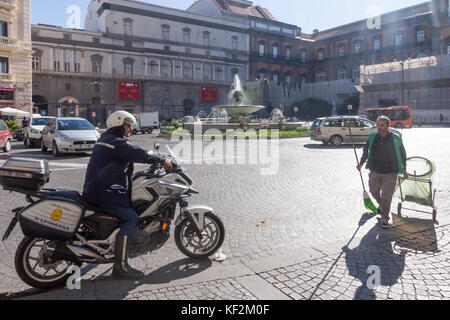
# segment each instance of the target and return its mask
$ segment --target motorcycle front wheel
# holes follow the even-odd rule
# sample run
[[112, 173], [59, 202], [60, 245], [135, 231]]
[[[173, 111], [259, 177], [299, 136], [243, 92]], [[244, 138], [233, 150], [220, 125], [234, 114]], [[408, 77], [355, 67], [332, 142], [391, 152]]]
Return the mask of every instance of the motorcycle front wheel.
[[178, 248], [182, 253], [191, 258], [198, 259], [204, 259], [216, 253], [221, 247], [224, 241], [225, 235], [225, 231], [223, 223], [219, 217], [212, 213], [205, 213], [205, 221], [203, 230], [201, 230], [203, 238], [202, 240], [198, 237], [193, 228], [189, 219], [184, 219], [175, 229], [175, 241]]
[[49, 240], [27, 237], [25, 237], [20, 243], [15, 256], [15, 265], [16, 271], [19, 276], [24, 282], [32, 287], [42, 289], [52, 289], [65, 285], [70, 275], [66, 272], [70, 266], [75, 265], [71, 262], [65, 261], [59, 261], [52, 263], [46, 263], [45, 259], [46, 249]]

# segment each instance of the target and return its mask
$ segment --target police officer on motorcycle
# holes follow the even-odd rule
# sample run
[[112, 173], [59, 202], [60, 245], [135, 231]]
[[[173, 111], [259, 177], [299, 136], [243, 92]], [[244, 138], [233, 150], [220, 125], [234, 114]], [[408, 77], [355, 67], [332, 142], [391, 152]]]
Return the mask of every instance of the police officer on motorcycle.
[[128, 252], [130, 245], [143, 245], [148, 239], [147, 233], [137, 229], [138, 214], [132, 209], [131, 198], [132, 177], [134, 168], [133, 163], [164, 164], [165, 172], [172, 172], [173, 168], [171, 162], [159, 156], [133, 145], [128, 139], [137, 123], [133, 115], [125, 111], [119, 111], [110, 115], [107, 121], [107, 131], [103, 133], [95, 146], [88, 166], [83, 193], [83, 197], [87, 202], [97, 205], [107, 213], [120, 219], [123, 223], [116, 240], [115, 249], [115, 259], [113, 269], [113, 277], [129, 279], [139, 279], [143, 277], [143, 273], [130, 267], [128, 263]]

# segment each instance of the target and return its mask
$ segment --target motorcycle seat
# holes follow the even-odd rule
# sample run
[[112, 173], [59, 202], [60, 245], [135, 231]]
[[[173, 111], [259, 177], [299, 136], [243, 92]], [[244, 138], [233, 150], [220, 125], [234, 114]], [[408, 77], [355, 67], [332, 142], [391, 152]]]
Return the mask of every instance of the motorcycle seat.
[[84, 206], [86, 210], [91, 211], [93, 211], [97, 213], [102, 213], [105, 211], [96, 205], [89, 203], [85, 201], [81, 194], [77, 191], [71, 190], [56, 190], [48, 193], [46, 194], [50, 196], [64, 198], [76, 201], [78, 203]]

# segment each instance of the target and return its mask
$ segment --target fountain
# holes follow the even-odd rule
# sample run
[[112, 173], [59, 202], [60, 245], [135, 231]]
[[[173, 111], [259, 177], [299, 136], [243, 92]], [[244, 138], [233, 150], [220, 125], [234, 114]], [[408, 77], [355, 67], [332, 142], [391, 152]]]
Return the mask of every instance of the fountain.
[[230, 105], [226, 106], [217, 106], [213, 107], [213, 111], [225, 112], [231, 116], [230, 123], [238, 123], [242, 121], [241, 117], [247, 117], [252, 114], [265, 109], [265, 106], [259, 106], [246, 104], [246, 99], [239, 76], [236, 74], [234, 79], [233, 88], [229, 95]]
[[[286, 123], [283, 114], [280, 109], [276, 109], [272, 112], [271, 121], [269, 121], [269, 125], [264, 125], [260, 122], [249, 122], [249, 116], [266, 108], [264, 106], [254, 105], [250, 104], [246, 96], [238, 75], [236, 74], [232, 88], [228, 96], [229, 105], [221, 105], [213, 107], [211, 112], [206, 118], [198, 117], [195, 122], [187, 123], [184, 124], [184, 129], [194, 132], [197, 125], [201, 123], [201, 130], [204, 132], [210, 129], [216, 129], [223, 132], [229, 129], [235, 130], [242, 129], [245, 131], [252, 129], [258, 130], [263, 129], [278, 129], [282, 130], [289, 129], [295, 130], [301, 123]], [[203, 118], [202, 122], [199, 118]]]

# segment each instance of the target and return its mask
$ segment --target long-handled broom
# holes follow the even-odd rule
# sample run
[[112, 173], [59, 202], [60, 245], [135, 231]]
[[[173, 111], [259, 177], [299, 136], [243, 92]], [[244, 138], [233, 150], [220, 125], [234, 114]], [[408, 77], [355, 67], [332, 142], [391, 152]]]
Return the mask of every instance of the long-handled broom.
[[[362, 174], [360, 170], [359, 171], [363, 188], [364, 191], [363, 194], [365, 208], [373, 212], [373, 213], [377, 213], [378, 209], [374, 204], [371, 199], [370, 196], [366, 190]], [[356, 159], [358, 166], [359, 164], [359, 162], [357, 154], [355, 145], [354, 143], [352, 134], [350, 126], [348, 128], [349, 130], [352, 143]]]

